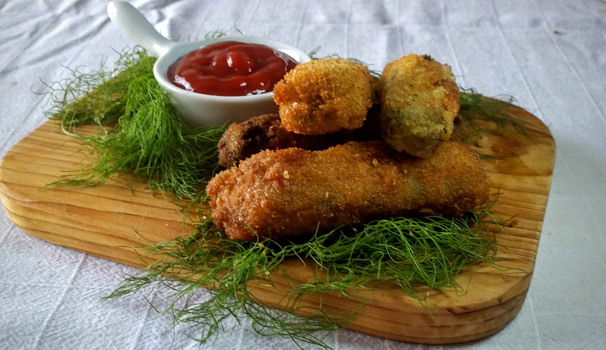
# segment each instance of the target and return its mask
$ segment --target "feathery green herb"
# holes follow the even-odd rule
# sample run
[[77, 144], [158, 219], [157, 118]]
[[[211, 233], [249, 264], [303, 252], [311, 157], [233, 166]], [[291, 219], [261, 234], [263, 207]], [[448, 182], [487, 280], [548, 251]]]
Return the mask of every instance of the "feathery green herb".
[[[491, 233], [486, 230], [487, 223], [496, 223], [486, 210], [479, 210], [479, 215], [472, 213], [459, 217], [396, 218], [376, 221], [357, 227], [345, 226], [326, 233], [316, 234], [311, 240], [302, 242], [282, 241], [244, 242], [225, 238], [209, 219], [199, 224], [194, 234], [154, 245], [137, 248], [147, 266], [147, 274], [128, 277], [109, 298], [134, 293], [150, 285], [165, 285], [174, 290], [171, 306], [163, 312], [174, 314], [175, 322], [196, 322], [200, 327], [197, 339], [204, 342], [217, 332], [228, 317], [235, 317], [239, 324], [244, 315], [252, 319], [255, 330], [261, 334], [286, 336], [299, 345], [303, 342], [326, 348], [318, 334], [345, 326], [355, 317], [357, 309], [339, 314], [327, 314], [317, 309], [311, 316], [297, 316], [284, 312], [273, 313], [261, 305], [253, 287], [259, 284], [270, 285], [283, 292], [290, 312], [300, 311], [300, 299], [310, 293], [337, 293], [343, 297], [358, 301], [363, 306], [364, 292], [381, 283], [394, 284], [423, 304], [428, 291], [452, 288], [459, 292], [465, 292], [455, 279], [464, 266], [480, 261], [495, 265], [496, 245]], [[287, 271], [283, 270], [281, 263], [287, 259], [298, 259], [303, 263], [315, 266], [315, 278], [300, 284], [291, 282]], [[182, 308], [175, 307], [196, 288], [209, 286], [215, 288], [209, 301], [197, 304], [186, 303]], [[273, 275], [289, 282], [288, 289], [274, 285]], [[150, 263], [149, 256], [162, 256], [161, 260]], [[174, 279], [186, 281], [175, 285]]]
[[[505, 110], [508, 105], [516, 103], [514, 97], [506, 97], [502, 100], [497, 98], [487, 98], [473, 89], [460, 88], [461, 92], [460, 97], [460, 106], [459, 115], [464, 119], [466, 131], [465, 143], [475, 143], [477, 137], [483, 133], [499, 133], [510, 132], [529, 137], [528, 130], [534, 127], [528, 122], [524, 120], [510, 115]], [[477, 121], [492, 122], [496, 128], [484, 126]]]
[[[193, 130], [185, 129], [176, 118], [174, 108], [153, 75], [153, 60], [142, 50], [136, 49], [122, 54], [112, 72], [106, 72], [102, 69], [91, 73], [72, 72], [72, 80], [60, 84], [53, 92], [55, 106], [54, 117], [61, 120], [64, 131], [69, 135], [83, 138], [97, 156], [91, 164], [73, 177], [59, 183], [95, 185], [125, 174], [132, 174], [149, 183], [150, 188], [173, 194], [179, 199], [194, 199], [205, 196], [205, 184], [219, 169], [216, 144], [225, 130], [225, 126], [207, 126]], [[92, 136], [83, 136], [76, 134], [76, 126], [90, 123], [101, 126], [100, 133]], [[95, 83], [101, 84], [93, 89]], [[105, 129], [104, 125], [112, 125]], [[87, 88], [90, 92], [84, 93]]]
[[51, 84], [46, 84], [51, 90], [51, 95], [52, 108], [46, 113], [51, 117], [61, 120], [64, 130], [69, 133], [73, 132], [76, 126], [89, 124], [102, 125], [110, 125], [116, 123], [123, 114], [128, 97], [127, 93], [130, 85], [137, 77], [148, 76], [153, 77], [153, 66], [156, 59], [149, 56], [145, 50], [137, 48], [121, 52], [119, 58], [111, 69], [106, 68], [106, 58], [102, 60], [99, 70], [95, 70], [85, 73], [77, 69], [66, 68], [70, 71], [70, 77], [61, 81]]

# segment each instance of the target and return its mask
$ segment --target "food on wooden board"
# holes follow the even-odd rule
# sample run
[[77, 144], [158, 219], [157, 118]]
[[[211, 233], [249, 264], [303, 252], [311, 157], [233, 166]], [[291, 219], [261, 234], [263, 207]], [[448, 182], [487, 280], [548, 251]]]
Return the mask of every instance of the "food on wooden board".
[[303, 134], [314, 135], [330, 133], [345, 129], [355, 129], [361, 127], [372, 104], [373, 95], [372, 88], [372, 78], [367, 67], [361, 64], [346, 59], [336, 58], [330, 58], [311, 61], [297, 66], [285, 75], [283, 80], [277, 83], [274, 88], [274, 100], [279, 106], [279, 115], [285, 128], [290, 131]]
[[439, 142], [449, 139], [453, 131], [453, 121], [457, 115], [459, 108], [459, 90], [449, 66], [440, 64], [428, 55], [421, 55], [410, 54], [386, 65], [379, 81], [379, 93], [381, 98], [382, 114], [381, 126], [384, 140], [397, 150], [406, 152], [417, 157], [428, 157]]
[[254, 117], [244, 122], [231, 124], [225, 132], [218, 144], [219, 162], [223, 167], [230, 167], [258, 152], [265, 150], [274, 150], [295, 147], [308, 150], [320, 150], [351, 141], [381, 140], [379, 105], [371, 108], [361, 128], [353, 130], [342, 130], [334, 133], [319, 135], [310, 135], [298, 134], [287, 130], [282, 124], [278, 114], [270, 114]]
[[397, 152], [383, 141], [351, 142], [321, 151], [309, 151], [296, 148], [262, 152], [252, 156], [239, 165], [219, 173], [208, 183], [207, 192], [211, 197], [212, 217], [214, 223], [233, 239], [250, 240], [267, 237], [276, 238], [308, 235], [347, 224], [359, 223], [374, 219], [420, 214], [459, 215], [485, 202], [489, 197], [489, 189], [485, 172], [481, 166], [477, 155], [466, 145], [453, 142], [441, 142], [430, 157], [424, 159]]

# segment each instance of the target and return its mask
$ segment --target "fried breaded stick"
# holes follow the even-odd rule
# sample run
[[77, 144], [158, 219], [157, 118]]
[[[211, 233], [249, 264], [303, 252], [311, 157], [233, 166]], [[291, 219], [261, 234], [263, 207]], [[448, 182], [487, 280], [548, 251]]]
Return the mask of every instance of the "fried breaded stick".
[[247, 158], [263, 150], [274, 150], [295, 147], [308, 150], [320, 150], [351, 141], [381, 140], [380, 121], [380, 107], [376, 106], [370, 110], [361, 128], [353, 130], [342, 130], [334, 133], [319, 135], [305, 135], [288, 131], [282, 124], [278, 114], [269, 114], [251, 118], [241, 123], [235, 123], [230, 125], [218, 143], [219, 163], [225, 167], [230, 167]]
[[368, 110], [372, 104], [372, 78], [367, 67], [347, 59], [335, 58], [311, 61], [297, 66], [286, 74], [283, 79], [274, 86], [274, 100], [279, 106], [279, 113], [285, 128], [290, 131], [303, 134], [317, 135], [335, 132], [344, 129], [353, 129], [361, 127]]
[[476, 154], [464, 144], [449, 142], [441, 143], [430, 158], [422, 159], [396, 152], [384, 141], [371, 141], [360, 143], [352, 142], [322, 151], [309, 151], [293, 148], [275, 151], [263, 151], [242, 162], [239, 166], [221, 172], [208, 183], [207, 192], [211, 197], [212, 217], [214, 223], [233, 239], [254, 240], [266, 237], [276, 238], [313, 234], [317, 229], [324, 231], [346, 224], [360, 223], [375, 219], [414, 214], [459, 215], [485, 202], [489, 196], [487, 178]]
[[404, 151], [418, 157], [428, 157], [439, 142], [449, 139], [453, 131], [453, 121], [459, 111], [459, 91], [449, 66], [440, 64], [427, 55], [419, 56], [414, 54], [410, 54], [386, 65], [380, 79], [379, 85], [382, 104], [382, 125], [383, 139], [398, 151]]

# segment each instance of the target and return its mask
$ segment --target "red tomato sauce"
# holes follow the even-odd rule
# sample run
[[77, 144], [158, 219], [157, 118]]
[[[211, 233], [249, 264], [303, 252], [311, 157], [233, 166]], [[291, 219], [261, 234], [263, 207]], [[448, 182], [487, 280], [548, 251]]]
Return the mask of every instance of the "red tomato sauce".
[[167, 77], [172, 84], [186, 90], [208, 95], [227, 96], [241, 96], [261, 94], [272, 91], [275, 84], [282, 79], [285, 74], [296, 66], [297, 62], [289, 56], [263, 45], [227, 41], [210, 45], [198, 50], [192, 51], [169, 67]]

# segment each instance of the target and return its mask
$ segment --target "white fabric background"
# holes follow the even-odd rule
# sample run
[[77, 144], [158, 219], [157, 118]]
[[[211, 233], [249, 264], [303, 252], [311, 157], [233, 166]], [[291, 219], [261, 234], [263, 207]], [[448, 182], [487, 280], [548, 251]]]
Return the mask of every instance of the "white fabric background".
[[[214, 29], [230, 29], [235, 23], [247, 35], [268, 37], [291, 44], [307, 52], [321, 45], [319, 54], [358, 58], [380, 71], [384, 64], [410, 52], [431, 54], [437, 60], [451, 65], [459, 83], [490, 96], [508, 94], [516, 97], [521, 105], [547, 123], [557, 143], [556, 166], [531, 288], [521, 312], [505, 330], [487, 339], [463, 345], [434, 347], [446, 349], [606, 349], [606, 225], [601, 221], [606, 215], [606, 3], [599, 0], [453, 0], [369, 1], [284, 0], [174, 1], [132, 1], [164, 36], [175, 39], [197, 38]], [[158, 314], [139, 296], [101, 301], [119, 282], [123, 273], [135, 273], [134, 269], [50, 244], [22, 233], [0, 209], [0, 349], [199, 349], [199, 344], [182, 335], [188, 325], [172, 328], [171, 316]], [[68, 75], [63, 66], [96, 69], [103, 55], [112, 63], [118, 50], [133, 44], [106, 17], [106, 1], [0, 0], [0, 156], [45, 120], [43, 112], [48, 106], [47, 96], [34, 93], [47, 91], [40, 81], [53, 82]], [[222, 334], [202, 349], [288, 349], [294, 346], [284, 339], [259, 337], [245, 324]], [[424, 349], [433, 347], [389, 341], [350, 331], [329, 334], [327, 342], [336, 349]], [[153, 294], [153, 301], [160, 304], [165, 300], [161, 291]]]

